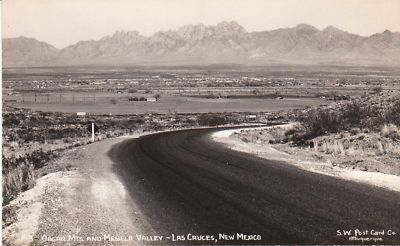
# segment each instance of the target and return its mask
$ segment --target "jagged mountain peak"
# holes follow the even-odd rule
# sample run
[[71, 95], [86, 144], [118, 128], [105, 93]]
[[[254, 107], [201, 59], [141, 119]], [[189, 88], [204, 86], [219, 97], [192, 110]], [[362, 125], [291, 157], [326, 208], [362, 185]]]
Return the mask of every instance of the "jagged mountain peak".
[[268, 64], [272, 63], [289, 64], [317, 64], [322, 63], [362, 65], [366, 64], [393, 65], [400, 65], [400, 33], [394, 33], [388, 30], [366, 37], [349, 33], [332, 26], [319, 30], [312, 25], [300, 24], [291, 28], [282, 28], [270, 31], [254, 32], [249, 32], [235, 21], [224, 21], [214, 25], [194, 24], [183, 26], [175, 30], [160, 31], [149, 37], [142, 36], [136, 31], [126, 31], [120, 30], [99, 40], [81, 41], [60, 50], [43, 42], [24, 37], [9, 39], [3, 39], [3, 66], [62, 65], [107, 64], [119, 65], [145, 62], [147, 64], [202, 64], [219, 63]]
[[304, 30], [304, 29], [308, 30], [319, 31], [317, 28], [311, 25], [303, 23], [302, 23], [298, 25], [293, 28], [299, 30]]
[[246, 29], [242, 26], [235, 21], [226, 22], [228, 21], [224, 21], [219, 23], [215, 26], [215, 29], [218, 31], [232, 32], [236, 32], [247, 33]]
[[178, 29], [176, 32], [179, 37], [185, 40], [199, 40], [207, 36], [212, 34], [209, 27], [206, 26], [202, 23], [201, 23], [197, 25], [186, 25]]
[[219, 26], [231, 27], [236, 28], [244, 28], [239, 24], [238, 23], [238, 22], [231, 20], [233, 21], [223, 21], [216, 24], [217, 28]]
[[118, 30], [111, 36], [114, 38], [120, 38], [131, 37], [140, 36], [139, 32], [135, 31], [130, 31]]
[[306, 24], [300, 24], [293, 28], [292, 28], [297, 34], [300, 37], [304, 39], [304, 38], [308, 39], [311, 36], [318, 32], [319, 32], [319, 30], [313, 26]]
[[383, 33], [382, 31], [382, 34], [386, 35], [390, 35], [393, 33], [391, 31], [386, 29]]
[[347, 32], [340, 29], [334, 26], [330, 25], [328, 26], [322, 30], [322, 32], [327, 33], [347, 33]]

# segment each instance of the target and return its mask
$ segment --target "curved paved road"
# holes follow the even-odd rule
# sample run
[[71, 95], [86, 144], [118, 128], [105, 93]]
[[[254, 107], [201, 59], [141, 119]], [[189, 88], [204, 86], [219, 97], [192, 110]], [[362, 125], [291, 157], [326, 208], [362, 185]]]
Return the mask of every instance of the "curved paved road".
[[[261, 235], [262, 241], [219, 241], [219, 243], [274, 244], [361, 244], [361, 241], [349, 241], [349, 237], [337, 236], [337, 230], [369, 230], [385, 230], [385, 236], [380, 236], [385, 241], [374, 244], [400, 244], [400, 194], [369, 186], [346, 181], [301, 170], [295, 167], [275, 161], [269, 161], [231, 150], [211, 141], [210, 134], [217, 129], [200, 129], [161, 133], [128, 140], [116, 145], [110, 150], [109, 155], [115, 163], [114, 170], [122, 179], [139, 208], [157, 233], [167, 235], [205, 234], [214, 235], [218, 238], [218, 233], [232, 234], [239, 233]], [[387, 236], [388, 230], [394, 231], [397, 235]]]

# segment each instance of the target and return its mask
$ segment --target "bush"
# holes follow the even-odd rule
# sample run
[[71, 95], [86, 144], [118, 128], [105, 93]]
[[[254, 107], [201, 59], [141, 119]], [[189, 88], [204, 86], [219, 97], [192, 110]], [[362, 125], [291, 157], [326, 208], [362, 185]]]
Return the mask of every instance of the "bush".
[[128, 98], [128, 101], [139, 101], [139, 98], [137, 97], [132, 97]]
[[24, 191], [33, 186], [35, 179], [34, 174], [34, 170], [42, 167], [48, 164], [48, 162], [57, 156], [54, 152], [48, 151], [46, 152], [40, 149], [28, 154], [16, 158], [12, 157], [8, 158], [3, 155], [2, 158], [2, 172], [3, 178], [2, 182], [3, 190], [3, 198], [6, 204], [13, 199], [22, 191]]
[[34, 169], [34, 165], [31, 163], [25, 162], [21, 164], [4, 172], [3, 168], [3, 178], [2, 183], [4, 204], [6, 204], [17, 196], [21, 192], [33, 187], [35, 182]]
[[382, 127], [381, 131], [381, 135], [387, 138], [391, 139], [395, 141], [399, 139], [400, 139], [400, 129], [396, 126], [392, 124], [386, 125], [386, 124]]
[[318, 109], [309, 111], [305, 116], [300, 119], [300, 120], [306, 128], [309, 136], [314, 137], [325, 134], [329, 132], [337, 132], [340, 128], [340, 119], [338, 114], [331, 109], [326, 109]]
[[353, 129], [352, 133], [356, 134], [360, 131], [354, 129], [363, 128], [378, 129], [385, 121], [380, 111], [376, 108], [353, 101], [335, 109], [331, 108], [320, 108], [308, 111], [306, 114], [301, 115], [298, 119], [306, 128], [307, 132], [306, 136], [311, 138], [330, 133], [336, 133], [343, 130], [349, 131]]
[[200, 114], [202, 115], [198, 116], [198, 121], [199, 125], [204, 126], [214, 126], [226, 124], [227, 122], [225, 118], [218, 115], [210, 114]]
[[385, 115], [385, 119], [387, 123], [391, 123], [395, 125], [400, 126], [400, 100], [398, 100], [389, 108]]
[[377, 86], [379, 87], [374, 87], [373, 90], [374, 93], [377, 94], [381, 93], [383, 89], [381, 86]]
[[295, 128], [291, 128], [287, 130], [284, 134], [285, 136], [289, 136], [295, 134], [297, 132]]
[[360, 133], [360, 129], [358, 128], [352, 128], [350, 131], [351, 134], [354, 135], [358, 135], [356, 134]]
[[4, 114], [3, 117], [3, 127], [15, 127], [20, 125], [20, 117], [19, 119], [18, 115], [15, 115], [11, 113], [9, 114]]

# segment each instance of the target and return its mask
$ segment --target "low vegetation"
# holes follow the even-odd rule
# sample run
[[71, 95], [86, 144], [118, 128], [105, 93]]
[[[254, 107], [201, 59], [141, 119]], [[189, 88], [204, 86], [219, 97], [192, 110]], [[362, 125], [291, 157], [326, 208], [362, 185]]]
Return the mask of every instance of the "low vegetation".
[[337, 133], [343, 131], [354, 131], [354, 129], [361, 129], [375, 132], [380, 130], [383, 126], [387, 125], [400, 126], [400, 100], [397, 96], [393, 96], [384, 101], [384, 98], [368, 100], [352, 100], [347, 103], [341, 104], [335, 104], [325, 107], [315, 108], [300, 112], [295, 116], [295, 120], [299, 121], [303, 127], [298, 129], [299, 131], [292, 130], [292, 131], [286, 135], [290, 137], [298, 144], [305, 144], [307, 140], [320, 136], [328, 134]]
[[229, 124], [238, 124], [240, 121], [241, 120], [236, 118], [236, 117], [220, 115], [221, 114], [214, 114], [208, 113], [210, 114], [200, 114], [197, 118], [198, 124], [201, 126], [215, 126]]
[[17, 196], [20, 192], [30, 188], [34, 185], [37, 174], [37, 170], [47, 165], [57, 157], [63, 150], [90, 143], [90, 133], [87, 128], [94, 121], [99, 129], [96, 138], [103, 139], [122, 135], [137, 131], [155, 131], [178, 128], [188, 128], [200, 126], [214, 126], [239, 123], [247, 121], [246, 115], [237, 113], [178, 114], [174, 113], [164, 114], [118, 115], [94, 115], [78, 116], [74, 114], [34, 111], [9, 107], [5, 107], [3, 111], [3, 179], [2, 183], [3, 189], [3, 205], [8, 203]]
[[23, 156], [15, 157], [16, 156], [8, 157], [2, 156], [2, 161], [3, 191], [3, 203], [6, 204], [11, 200], [17, 196], [19, 192], [26, 190], [34, 185], [35, 179], [35, 175], [34, 170], [38, 169], [46, 165], [50, 160], [54, 159], [58, 155], [54, 152], [50, 151], [44, 151], [40, 149], [27, 154]]
[[312, 159], [323, 160], [335, 166], [350, 168], [366, 171], [376, 171], [391, 174], [400, 175], [400, 167], [399, 163], [400, 155], [400, 93], [395, 91], [390, 93], [373, 94], [369, 97], [357, 98], [344, 102], [332, 102], [330, 105], [302, 110], [289, 113], [291, 120], [298, 123], [284, 127], [274, 127], [262, 130], [246, 130], [234, 136], [245, 142], [260, 144], [272, 144], [276, 148], [285, 152], [298, 155], [299, 153]]

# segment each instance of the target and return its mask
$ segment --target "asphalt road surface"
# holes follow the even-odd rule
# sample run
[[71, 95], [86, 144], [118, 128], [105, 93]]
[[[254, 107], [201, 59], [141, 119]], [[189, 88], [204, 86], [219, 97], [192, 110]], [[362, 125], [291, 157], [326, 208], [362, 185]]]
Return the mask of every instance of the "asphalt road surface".
[[[217, 129], [199, 129], [160, 133], [127, 140], [114, 146], [108, 154], [115, 163], [113, 170], [121, 177], [131, 196], [154, 230], [160, 235], [186, 235], [190, 233], [196, 235], [214, 235], [214, 240], [223, 234], [236, 236], [233, 240], [217, 240], [221, 244], [361, 244], [363, 241], [350, 241], [348, 236], [339, 236], [349, 230], [353, 237], [355, 232], [366, 233], [357, 235], [358, 239], [363, 238], [382, 238], [383, 241], [365, 242], [363, 244], [400, 244], [400, 194], [371, 186], [359, 184], [305, 171], [287, 164], [258, 158], [251, 155], [227, 149], [223, 145], [210, 141], [210, 134]], [[250, 235], [260, 235], [261, 240], [238, 240], [237, 234]], [[196, 241], [201, 244], [210, 244], [216, 241]], [[381, 230], [385, 235], [370, 235]], [[184, 241], [185, 245], [195, 241]]]

